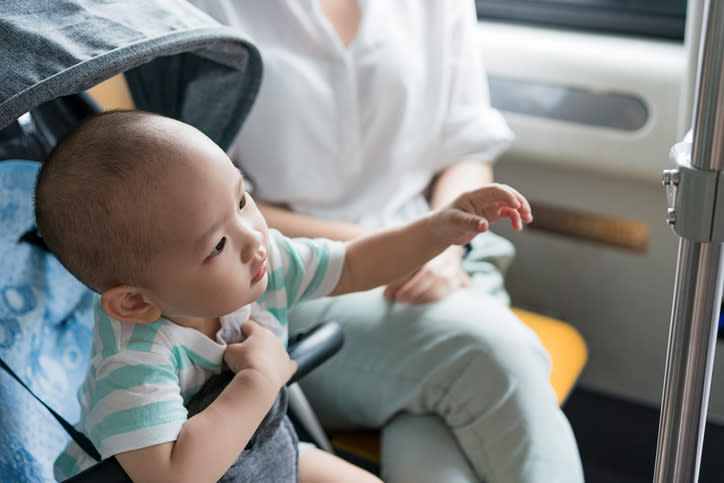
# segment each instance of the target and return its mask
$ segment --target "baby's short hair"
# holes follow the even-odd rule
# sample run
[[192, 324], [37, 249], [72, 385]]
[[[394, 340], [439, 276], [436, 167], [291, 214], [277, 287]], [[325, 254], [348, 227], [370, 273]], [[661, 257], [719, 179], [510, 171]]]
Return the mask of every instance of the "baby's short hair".
[[138, 284], [146, 269], [148, 262], [160, 247], [158, 230], [154, 230], [144, 202], [161, 172], [162, 161], [173, 150], [172, 141], [156, 128], [167, 118], [143, 111], [110, 111], [87, 118], [65, 135], [48, 156], [39, 172], [35, 193], [35, 213], [38, 229], [49, 248], [69, 271], [88, 287], [100, 293], [119, 284]]

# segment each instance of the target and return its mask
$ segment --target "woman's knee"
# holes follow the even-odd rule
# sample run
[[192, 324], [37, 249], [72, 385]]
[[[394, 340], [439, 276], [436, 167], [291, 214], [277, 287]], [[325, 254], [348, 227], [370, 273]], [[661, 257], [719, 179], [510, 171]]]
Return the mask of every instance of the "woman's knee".
[[[520, 399], [524, 401], [541, 397], [551, 390], [549, 380], [551, 362], [537, 335], [517, 318], [506, 306], [485, 306], [486, 312], [474, 313], [475, 302], [461, 300], [457, 307], [448, 312], [447, 320], [438, 313], [426, 314], [435, 318], [419, 322], [430, 333], [421, 336], [416, 347], [422, 348], [419, 357], [426, 361], [409, 369], [414, 372], [416, 368], [425, 367], [424, 373], [418, 373], [421, 388], [422, 400], [429, 402], [425, 410], [434, 410], [441, 414], [454, 412], [460, 414], [469, 409], [471, 414], [498, 403], [504, 398]], [[468, 309], [461, 314], [460, 308]]]

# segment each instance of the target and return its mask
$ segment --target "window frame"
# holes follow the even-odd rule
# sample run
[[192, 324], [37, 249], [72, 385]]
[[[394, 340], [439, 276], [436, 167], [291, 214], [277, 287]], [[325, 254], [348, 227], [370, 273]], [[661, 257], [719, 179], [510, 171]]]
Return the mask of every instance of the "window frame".
[[541, 26], [605, 33], [630, 35], [643, 37], [683, 41], [684, 36], [687, 0], [539, 0], [475, 0], [479, 20], [497, 20]]

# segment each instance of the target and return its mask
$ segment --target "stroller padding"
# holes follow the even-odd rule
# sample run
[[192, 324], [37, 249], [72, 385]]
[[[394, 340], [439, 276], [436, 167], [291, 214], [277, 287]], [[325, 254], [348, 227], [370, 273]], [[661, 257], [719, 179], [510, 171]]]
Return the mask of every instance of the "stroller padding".
[[[92, 292], [69, 274], [51, 254], [29, 243], [18, 243], [18, 239], [33, 225], [32, 194], [39, 165], [35, 162], [10, 160], [0, 162], [0, 199], [4, 201], [0, 209], [0, 283], [0, 356], [34, 392], [69, 421], [78, 421], [79, 407], [76, 397], [77, 389], [85, 373], [92, 334]], [[0, 371], [0, 481], [53, 481], [52, 464], [70, 438], [48, 411], [4, 371]]]

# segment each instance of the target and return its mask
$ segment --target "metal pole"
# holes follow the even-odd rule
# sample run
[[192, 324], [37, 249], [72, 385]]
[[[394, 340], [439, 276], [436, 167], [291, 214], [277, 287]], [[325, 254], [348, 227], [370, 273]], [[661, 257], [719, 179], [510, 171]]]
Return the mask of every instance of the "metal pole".
[[684, 45], [686, 53], [686, 62], [685, 75], [682, 81], [681, 94], [679, 109], [679, 113], [684, 113], [687, 115], [680, 115], [677, 130], [677, 137], [680, 138], [684, 136], [691, 127], [691, 114], [694, 110], [697, 69], [701, 36], [702, 19], [704, 4], [704, 0], [688, 0], [686, 10], [686, 19], [684, 41]]
[[[722, 298], [722, 241], [715, 233], [713, 225], [708, 240], [690, 240], [683, 232], [679, 246], [666, 371], [665, 376], [654, 479], [656, 483], [696, 482], [698, 478], [713, 366], [718, 316]], [[693, 140], [689, 169], [720, 173], [724, 167], [724, 68], [722, 61], [724, 54], [724, 0], [705, 1], [693, 122]], [[697, 217], [711, 210], [715, 221], [717, 201], [711, 206], [678, 206], [669, 220], [674, 223], [685, 216]], [[714, 173], [715, 189], [719, 186], [718, 173]], [[719, 199], [724, 197], [724, 193], [718, 192]]]

